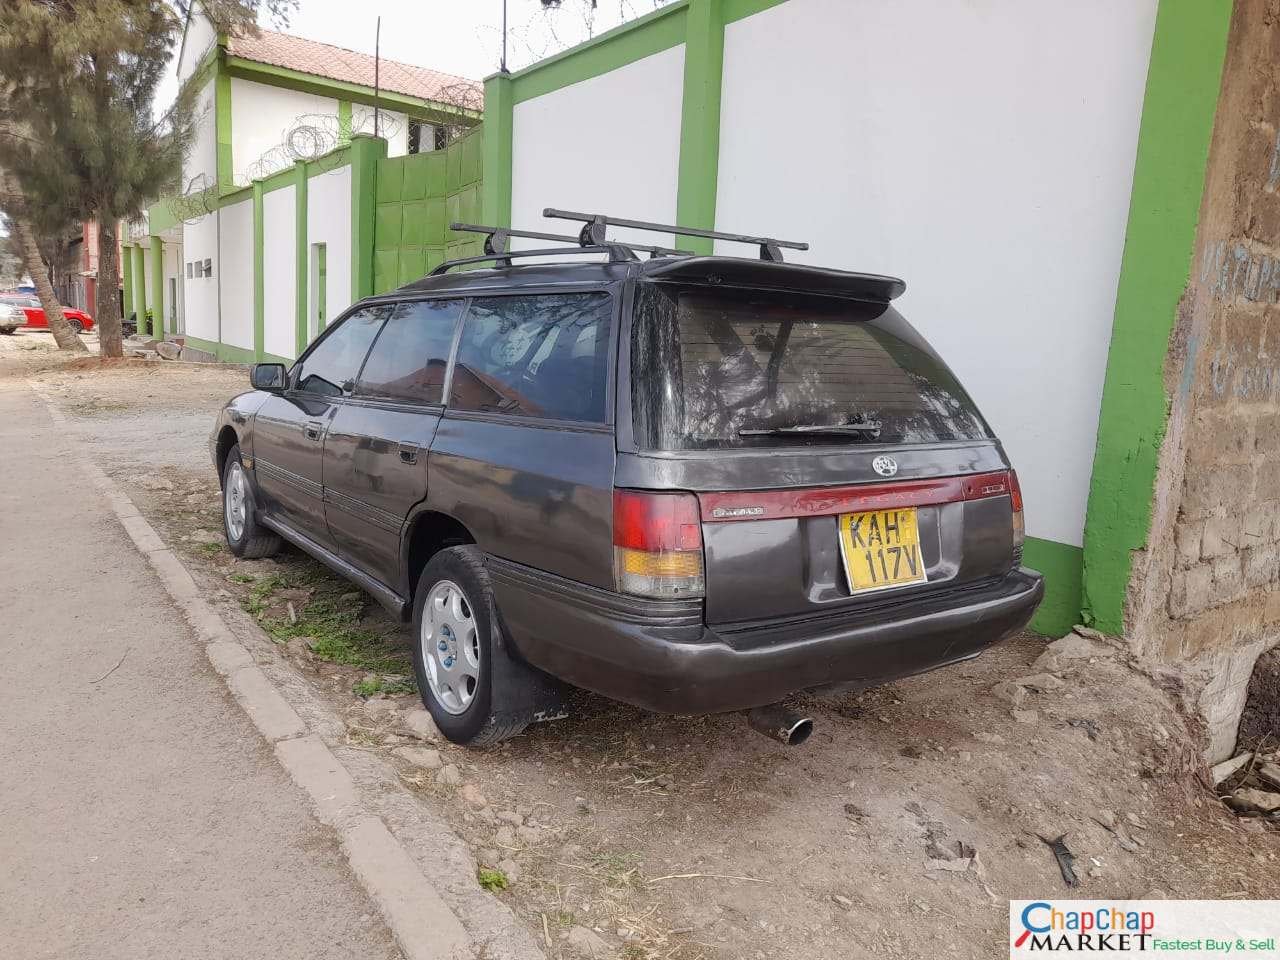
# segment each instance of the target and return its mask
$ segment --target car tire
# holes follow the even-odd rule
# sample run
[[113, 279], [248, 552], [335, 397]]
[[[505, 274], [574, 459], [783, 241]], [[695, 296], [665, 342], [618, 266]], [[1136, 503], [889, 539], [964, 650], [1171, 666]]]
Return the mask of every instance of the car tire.
[[83, 323], [77, 319], [68, 319], [67, 322], [74, 333], [78, 335], [82, 334], [84, 331]]
[[4, 327], [0, 327], [0, 335], [14, 335], [16, 331], [16, 328]]
[[224, 534], [229, 548], [234, 555], [243, 559], [258, 559], [271, 556], [278, 552], [282, 544], [281, 537], [257, 523], [256, 508], [252, 484], [241, 460], [240, 449], [236, 443], [229, 452], [223, 469], [222, 488]]
[[514, 737], [534, 721], [563, 714], [563, 689], [557, 681], [512, 656], [497, 608], [483, 554], [475, 545], [449, 547], [434, 554], [419, 578], [413, 610], [413, 663], [421, 699], [442, 733], [451, 742], [471, 746], [486, 746]]

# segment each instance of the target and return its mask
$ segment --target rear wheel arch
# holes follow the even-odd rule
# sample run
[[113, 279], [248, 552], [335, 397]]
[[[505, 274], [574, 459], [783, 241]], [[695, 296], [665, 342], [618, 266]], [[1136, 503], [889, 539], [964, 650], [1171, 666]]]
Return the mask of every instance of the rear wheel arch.
[[239, 439], [235, 431], [230, 425], [222, 427], [218, 435], [216, 446], [216, 462], [220, 485], [223, 481], [227, 458], [232, 448], [239, 444]]
[[[433, 557], [442, 550], [450, 547], [475, 544], [477, 539], [464, 524], [448, 514], [431, 510], [424, 510], [412, 516], [402, 542], [402, 567], [405, 573], [407, 588], [407, 597], [412, 601], [422, 572]], [[406, 616], [412, 612], [412, 602], [406, 608]]]

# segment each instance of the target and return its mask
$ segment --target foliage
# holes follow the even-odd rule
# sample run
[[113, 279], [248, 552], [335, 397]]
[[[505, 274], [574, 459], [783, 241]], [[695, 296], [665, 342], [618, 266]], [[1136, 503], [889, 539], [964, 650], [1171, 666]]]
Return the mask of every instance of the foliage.
[[482, 888], [490, 892], [499, 892], [507, 889], [509, 885], [509, 880], [501, 870], [480, 867], [477, 871], [477, 879]]

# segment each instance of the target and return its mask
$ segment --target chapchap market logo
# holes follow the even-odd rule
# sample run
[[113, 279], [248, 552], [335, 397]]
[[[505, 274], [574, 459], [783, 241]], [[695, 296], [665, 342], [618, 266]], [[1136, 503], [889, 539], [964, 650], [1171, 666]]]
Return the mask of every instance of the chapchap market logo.
[[1104, 904], [1087, 909], [1057, 908], [1049, 901], [1033, 901], [1024, 906], [1020, 915], [1021, 931], [1014, 934], [1013, 947], [1034, 951], [1060, 951], [1071, 952], [1094, 951], [1144, 951], [1150, 949], [1156, 920], [1154, 910], [1127, 909], [1117, 906]]

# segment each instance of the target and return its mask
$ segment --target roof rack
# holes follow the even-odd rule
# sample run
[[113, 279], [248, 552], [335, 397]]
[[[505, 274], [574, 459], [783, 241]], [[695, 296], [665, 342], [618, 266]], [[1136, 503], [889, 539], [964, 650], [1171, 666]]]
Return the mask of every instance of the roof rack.
[[606, 243], [606, 227], [613, 226], [646, 231], [652, 231], [684, 236], [714, 239], [758, 245], [760, 259], [777, 263], [785, 262], [780, 248], [809, 250], [808, 242], [785, 241], [774, 238], [753, 236], [611, 217], [605, 215], [566, 211], [553, 208], [544, 208], [543, 213], [544, 217], [576, 221], [584, 223], [579, 235], [579, 242], [584, 245]]
[[[486, 237], [484, 247], [485, 253], [489, 255], [502, 254], [508, 250], [508, 239], [515, 238], [544, 240], [582, 246], [602, 246], [605, 242], [592, 241], [584, 244], [581, 236], [565, 235], [464, 223], [452, 222], [449, 229], [458, 232], [469, 232], [482, 234]], [[647, 252], [653, 257], [664, 256], [692, 256], [694, 252], [659, 246], [639, 244], [616, 240], [606, 242], [626, 247], [634, 251]]]
[[591, 254], [608, 254], [610, 263], [634, 261], [638, 259], [627, 244], [608, 242], [603, 244], [571, 248], [550, 248], [497, 252], [445, 261], [433, 269], [429, 275], [434, 276], [442, 275], [454, 267], [491, 261], [501, 261], [509, 266], [513, 258]]

